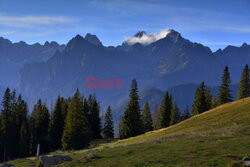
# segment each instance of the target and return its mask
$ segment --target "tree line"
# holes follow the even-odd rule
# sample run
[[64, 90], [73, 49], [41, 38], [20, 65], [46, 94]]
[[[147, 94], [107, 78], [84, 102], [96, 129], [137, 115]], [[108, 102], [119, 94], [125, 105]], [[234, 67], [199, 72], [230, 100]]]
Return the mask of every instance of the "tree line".
[[8, 87], [4, 94], [2, 102], [2, 107], [0, 115], [0, 161], [7, 161], [15, 158], [31, 156], [36, 154], [38, 143], [40, 146], [40, 153], [45, 153], [59, 149], [66, 150], [81, 149], [89, 145], [90, 141], [95, 139], [106, 138], [113, 138], [114, 136], [112, 115], [110, 105], [108, 108], [106, 114], [104, 127], [101, 126], [100, 111], [100, 106], [96, 99], [95, 95], [89, 95], [88, 99], [84, 98], [77, 89], [74, 95], [68, 99], [58, 96], [58, 97], [52, 111], [50, 113], [45, 102], [44, 104], [40, 98], [34, 106], [31, 114], [29, 114], [27, 104], [20, 95], [16, 98], [16, 90], [11, 91]]
[[[155, 129], [163, 128], [168, 127], [189, 118], [189, 117], [202, 113], [218, 106], [219, 105], [227, 103], [233, 101], [232, 92], [230, 88], [231, 84], [230, 75], [229, 71], [228, 66], [226, 66], [223, 73], [221, 83], [217, 97], [212, 95], [211, 89], [207, 86], [202, 81], [195, 93], [194, 101], [192, 107], [191, 114], [189, 111], [188, 105], [181, 116], [177, 103], [174, 101], [171, 94], [167, 90], [161, 103], [160, 108], [156, 105], [152, 114], [152, 117], [150, 110], [148, 102], [145, 103], [142, 113], [140, 109], [138, 92], [137, 83], [135, 79], [132, 81], [130, 93], [130, 99], [121, 121], [119, 124], [118, 131], [119, 137], [122, 139], [135, 136]], [[239, 84], [237, 99], [245, 98], [250, 96], [250, 90], [249, 69], [247, 64], [243, 70]]]
[[[36, 154], [38, 144], [41, 146], [40, 152], [43, 153], [59, 149], [66, 150], [75, 150], [84, 148], [88, 146], [91, 140], [103, 138], [114, 139], [114, 127], [111, 108], [109, 105], [105, 115], [104, 126], [101, 125], [100, 111], [100, 107], [95, 96], [90, 94], [88, 98], [84, 98], [77, 89], [72, 97], [66, 98], [58, 96], [56, 102], [51, 112], [40, 98], [33, 108], [31, 114], [29, 114], [27, 104], [23, 99], [21, 95], [16, 96], [16, 91], [7, 88], [4, 94], [2, 102], [2, 107], [0, 115], [0, 161], [10, 160], [19, 157], [24, 157]], [[164, 128], [170, 126], [187, 119], [192, 115], [196, 115], [204, 112], [219, 105], [229, 102], [233, 100], [231, 93], [230, 86], [231, 82], [228, 67], [226, 66], [223, 74], [218, 96], [213, 96], [209, 87], [202, 82], [196, 90], [193, 105], [190, 113], [187, 105], [182, 115], [177, 104], [173, 99], [171, 95], [167, 90], [163, 98], [160, 106], [155, 105], [153, 112], [150, 111], [149, 103], [145, 102], [142, 111], [139, 104], [138, 88], [136, 80], [132, 80], [128, 103], [117, 131], [119, 137], [122, 139], [139, 135], [155, 129]], [[247, 64], [242, 73], [238, 92], [237, 99], [241, 99], [250, 96], [249, 70]]]

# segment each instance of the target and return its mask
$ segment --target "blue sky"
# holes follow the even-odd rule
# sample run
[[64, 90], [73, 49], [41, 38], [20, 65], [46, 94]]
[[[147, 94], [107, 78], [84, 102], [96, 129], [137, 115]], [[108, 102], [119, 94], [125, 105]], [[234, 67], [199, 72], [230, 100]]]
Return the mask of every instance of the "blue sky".
[[250, 0], [237, 0], [233, 1], [227, 0], [211, 0], [207, 1], [199, 0], [165, 0], [67, 0], [0, 0], [0, 36], [7, 38], [14, 42], [22, 40], [30, 44], [36, 42], [43, 43], [46, 41], [56, 41], [60, 43], [67, 43], [71, 38], [77, 34], [84, 36], [88, 33], [96, 34], [104, 45], [119, 45], [127, 38], [133, 35], [140, 30], [145, 30], [148, 34], [157, 33], [165, 29], [173, 29], [181, 33], [183, 37], [193, 41], [198, 42], [210, 47], [214, 51], [227, 45], [234, 45], [239, 46], [244, 42], [250, 43]]

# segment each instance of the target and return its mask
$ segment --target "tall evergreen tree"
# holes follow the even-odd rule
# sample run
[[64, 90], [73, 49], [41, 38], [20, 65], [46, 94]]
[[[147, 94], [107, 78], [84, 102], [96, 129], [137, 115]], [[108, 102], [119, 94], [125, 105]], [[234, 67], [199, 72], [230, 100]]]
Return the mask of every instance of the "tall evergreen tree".
[[4, 156], [4, 160], [9, 160], [17, 156], [17, 148], [12, 146], [16, 144], [16, 137], [17, 129], [16, 131], [14, 112], [13, 114], [14, 102], [13, 104], [14, 99], [13, 95], [15, 91], [14, 91], [11, 93], [9, 88], [7, 88], [4, 94], [3, 100], [2, 103], [1, 121], [1, 127], [0, 125], [1, 131]]
[[190, 115], [188, 106], [187, 105], [183, 113], [182, 117], [181, 121], [182, 119], [182, 121], [187, 119], [191, 117]]
[[146, 101], [143, 109], [142, 118], [143, 128], [144, 132], [152, 131], [153, 129], [152, 117], [151, 114], [148, 102]]
[[89, 109], [88, 120], [90, 124], [91, 128], [92, 135], [92, 139], [100, 139], [101, 137], [101, 126], [100, 111], [100, 107], [96, 99], [95, 95], [91, 96], [90, 94], [88, 101], [89, 104], [88, 109]]
[[55, 104], [52, 114], [51, 121], [50, 136], [51, 148], [53, 149], [57, 149], [61, 148], [61, 142], [63, 131], [64, 125], [65, 119], [64, 121], [63, 101], [61, 100], [63, 100], [59, 95], [58, 97]]
[[84, 113], [89, 121], [90, 118], [89, 117], [89, 105], [87, 100], [85, 98], [84, 100], [83, 109]]
[[204, 112], [210, 109], [210, 96], [212, 95], [209, 95], [208, 91], [204, 83], [203, 81], [198, 88], [197, 87], [197, 90], [196, 90], [194, 102], [192, 106], [192, 115], [196, 115]]
[[159, 128], [159, 108], [157, 104], [155, 106], [152, 114], [153, 128], [155, 130]]
[[160, 108], [159, 123], [159, 127], [161, 128], [168, 127], [170, 123], [171, 119], [171, 112], [173, 104], [172, 103], [172, 96], [170, 95], [169, 94], [167, 90], [164, 96], [164, 100], [163, 98]]
[[30, 135], [28, 126], [28, 122], [26, 119], [24, 122], [23, 120], [20, 130], [19, 146], [19, 156], [21, 157], [25, 157], [29, 155], [30, 147]]
[[15, 124], [17, 132], [16, 137], [17, 145], [19, 145], [18, 152], [21, 157], [27, 156], [29, 153], [30, 139], [28, 123], [28, 108], [27, 103], [23, 100], [21, 95], [19, 95], [17, 99], [16, 104], [14, 109], [15, 121], [16, 124]]
[[111, 108], [109, 105], [106, 113], [105, 116], [105, 121], [103, 131], [104, 138], [109, 138], [107, 139], [114, 138], [114, 135], [113, 122], [111, 110]]
[[64, 121], [66, 119], [67, 113], [69, 102], [69, 100], [62, 97], [61, 98], [61, 107], [63, 119]]
[[218, 107], [217, 106], [217, 101], [216, 96], [213, 96], [212, 99], [211, 105], [211, 109], [214, 108]]
[[232, 101], [232, 97], [230, 87], [231, 82], [230, 78], [230, 74], [228, 68], [228, 66], [226, 66], [224, 70], [224, 72], [222, 78], [222, 82], [219, 90], [218, 99], [218, 105], [224, 104], [225, 103], [230, 102]]
[[48, 152], [49, 150], [48, 138], [49, 130], [48, 132], [50, 120], [50, 115], [45, 103], [44, 105], [41, 100], [40, 98], [37, 103], [34, 107], [31, 115], [30, 122], [31, 132], [32, 148], [32, 152], [33, 154], [36, 153], [37, 147], [39, 143], [40, 145], [40, 152], [43, 153]]
[[[25, 154], [23, 154], [23, 150], [21, 146], [25, 145], [28, 146], [29, 144], [29, 140], [26, 140], [25, 143], [20, 144], [22, 143], [18, 142], [22, 139], [21, 133], [25, 130], [27, 131], [26, 138], [29, 139], [28, 127], [24, 127], [27, 129], [22, 128], [22, 124], [27, 123], [28, 121], [27, 115], [28, 111], [26, 102], [22, 99], [20, 94], [17, 100], [16, 97], [16, 93], [15, 88], [12, 93], [8, 87], [5, 92], [4, 97], [2, 103], [2, 108], [0, 116], [0, 138], [1, 142], [0, 146], [1, 150], [0, 156], [1, 155], [0, 161], [3, 160], [8, 160], [19, 157], [23, 156], [28, 155], [28, 147], [26, 147]], [[2, 157], [5, 156], [5, 158]]]
[[136, 79], [132, 80], [131, 88], [129, 97], [130, 99], [127, 108], [124, 113], [122, 120], [121, 134], [120, 136], [121, 138], [125, 138], [132, 137], [138, 135], [142, 133], [142, 126], [140, 110], [139, 102], [139, 98], [137, 84]]
[[244, 69], [242, 73], [240, 81], [239, 86], [238, 92], [237, 99], [240, 99], [245, 98], [250, 96], [250, 86], [249, 71], [248, 65], [246, 64]]
[[179, 122], [180, 122], [181, 118], [179, 109], [176, 102], [175, 101], [171, 111], [171, 118], [170, 125], [173, 125]]
[[211, 109], [212, 103], [212, 96], [213, 98], [211, 91], [209, 87], [205, 86], [205, 94], [206, 100], [207, 110]]
[[63, 150], [80, 149], [88, 145], [91, 139], [91, 133], [89, 124], [86, 116], [83, 110], [83, 98], [80, 94], [79, 90], [77, 89], [73, 97], [70, 102], [66, 119], [65, 126], [63, 133], [62, 142], [62, 146]]

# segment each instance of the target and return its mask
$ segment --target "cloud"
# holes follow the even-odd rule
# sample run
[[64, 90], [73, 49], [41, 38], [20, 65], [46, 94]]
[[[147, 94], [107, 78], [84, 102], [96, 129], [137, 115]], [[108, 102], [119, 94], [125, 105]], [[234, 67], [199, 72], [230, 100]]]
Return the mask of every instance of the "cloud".
[[145, 33], [142, 33], [144, 34], [140, 37], [136, 37], [134, 36], [130, 38], [129, 38], [125, 41], [127, 44], [132, 45], [136, 43], [139, 43], [143, 45], [147, 45], [152, 43], [167, 36], [167, 34], [168, 34], [172, 31], [168, 29], [166, 29], [161, 31], [159, 32], [161, 33], [157, 34], [155, 33], [149, 36]]
[[0, 13], [0, 25], [19, 28], [31, 28], [36, 26], [47, 25], [54, 25], [58, 24], [74, 22], [75, 21], [74, 19], [62, 16], [11, 16], [1, 15]]
[[12, 31], [0, 31], [0, 35], [9, 35], [15, 33]]

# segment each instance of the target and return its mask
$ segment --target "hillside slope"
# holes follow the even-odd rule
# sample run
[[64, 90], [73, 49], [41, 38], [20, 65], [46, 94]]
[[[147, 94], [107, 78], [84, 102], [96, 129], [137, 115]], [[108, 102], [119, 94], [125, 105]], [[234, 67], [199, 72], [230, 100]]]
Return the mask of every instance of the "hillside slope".
[[[108, 144], [102, 144], [93, 148], [68, 153], [75, 159], [72, 162], [63, 164], [62, 166], [116, 166], [122, 167], [123, 166], [198, 166], [227, 166], [233, 163], [238, 162], [245, 156], [250, 156], [250, 98], [246, 98], [241, 100], [223, 105], [170, 127], [154, 131], [135, 137], [123, 140], [119, 140]], [[101, 158], [95, 159], [79, 159], [90, 152], [90, 151], [99, 156]], [[24, 160], [17, 160], [13, 162], [18, 166], [26, 161]]]

